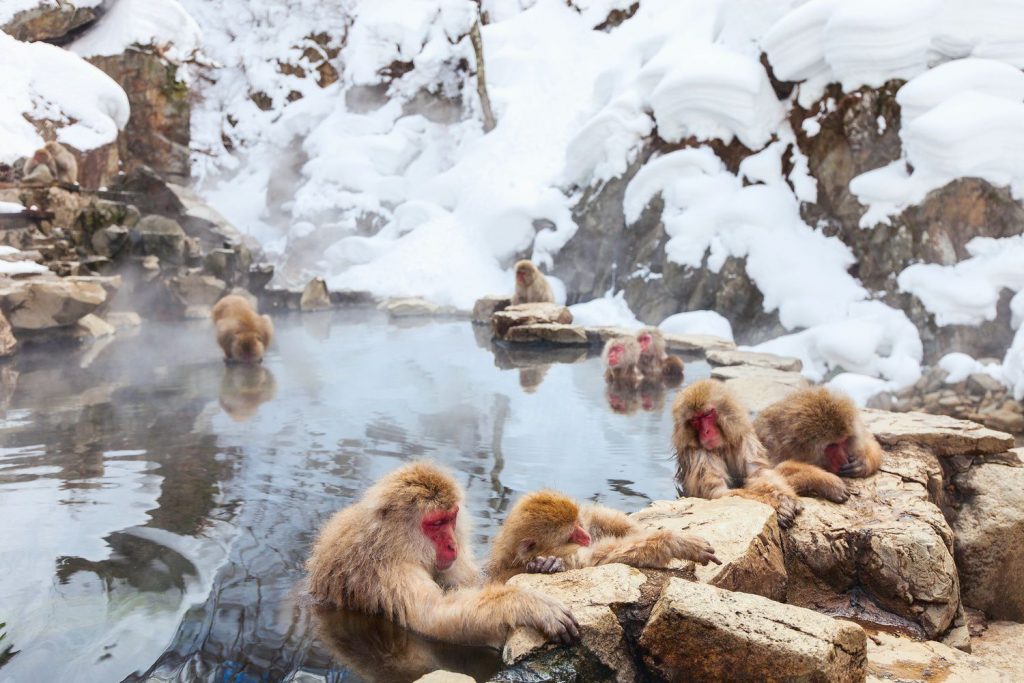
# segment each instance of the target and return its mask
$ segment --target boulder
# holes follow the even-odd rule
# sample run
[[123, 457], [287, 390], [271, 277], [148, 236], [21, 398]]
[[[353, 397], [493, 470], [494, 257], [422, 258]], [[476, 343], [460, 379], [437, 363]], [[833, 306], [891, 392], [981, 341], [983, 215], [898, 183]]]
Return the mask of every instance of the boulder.
[[171, 278], [167, 282], [168, 288], [182, 306], [212, 306], [227, 292], [227, 285], [222, 281], [214, 277], [197, 273], [192, 273]]
[[623, 336], [632, 336], [636, 334], [636, 330], [622, 327], [606, 326], [600, 326], [596, 327], [587, 327], [586, 331], [592, 345], [603, 345], [611, 339]]
[[964, 604], [983, 611], [992, 618], [1024, 621], [1024, 464], [1015, 452], [1002, 457], [987, 458], [983, 461], [975, 460], [965, 472], [954, 475], [953, 479], [961, 504], [953, 516], [953, 529], [956, 535], [956, 563], [959, 568]]
[[639, 646], [645, 666], [666, 680], [786, 680], [852, 682], [864, 681], [866, 658], [866, 637], [860, 626], [795, 606], [778, 603], [760, 596], [723, 590], [716, 587], [673, 578], [665, 586], [639, 639]]
[[785, 600], [787, 579], [782, 538], [774, 510], [769, 505], [743, 498], [730, 496], [714, 500], [687, 498], [674, 501], [656, 501], [646, 508], [632, 515], [635, 520], [652, 529], [667, 529], [701, 536], [712, 545], [723, 565], [698, 566], [691, 562], [675, 561], [673, 567], [684, 567], [688, 573], [694, 573], [698, 581], [729, 590], [755, 594], [779, 601]]
[[893, 445], [907, 443], [919, 445], [939, 456], [972, 455], [1002, 453], [1015, 446], [1011, 435], [993, 430], [976, 423], [944, 416], [913, 412], [897, 413], [867, 409], [860, 411], [865, 425], [883, 445]]
[[44, 2], [40, 0], [33, 7], [29, 4], [27, 8], [17, 12], [5, 23], [0, 28], [4, 32], [18, 40], [26, 42], [44, 41], [67, 42], [68, 34], [94, 22], [105, 11], [101, 2], [92, 7], [76, 7], [74, 2]]
[[130, 232], [129, 228], [119, 225], [114, 225], [103, 228], [95, 232], [90, 239], [90, 245], [95, 253], [98, 255], [110, 258], [116, 257], [123, 252], [128, 245]]
[[695, 352], [706, 353], [713, 350], [736, 350], [736, 344], [732, 341], [724, 338], [711, 335], [693, 334], [676, 334], [670, 333], [664, 335], [668, 351], [685, 352]]
[[847, 479], [851, 497], [844, 505], [813, 498], [803, 498], [803, 510], [787, 533], [785, 550], [788, 579], [787, 602], [866, 623], [902, 630], [919, 637], [937, 638], [950, 627], [960, 611], [960, 586], [953, 554], [954, 536], [940, 510], [930, 501], [929, 482], [942, 478], [941, 467], [935, 456], [911, 445], [884, 454], [882, 471], [866, 479]]
[[[642, 588], [647, 581], [645, 573], [619, 563], [581, 570], [575, 570], [553, 575], [518, 575], [509, 580], [510, 585], [538, 591], [560, 600], [571, 609], [580, 626], [580, 643], [575, 649], [582, 658], [595, 659], [616, 673], [614, 679], [625, 683], [636, 681], [638, 677], [624, 631], [612, 606], [640, 602]], [[503, 658], [506, 664], [511, 665], [537, 654], [546, 647], [545, 639], [533, 629], [519, 628], [509, 636], [503, 650]]]
[[756, 413], [798, 389], [809, 386], [809, 382], [798, 373], [746, 365], [719, 366], [712, 369], [711, 377], [724, 381], [727, 387], [740, 398], [743, 404], [752, 412]]
[[141, 318], [139, 314], [133, 311], [109, 311], [103, 318], [117, 330], [122, 330], [137, 327], [141, 325]]
[[90, 313], [107, 300], [107, 292], [101, 284], [88, 277], [70, 278], [60, 278], [53, 276], [37, 276], [27, 279], [0, 278], [0, 309], [6, 313], [11, 325], [16, 329], [37, 330], [72, 325], [84, 316]]
[[479, 324], [489, 324], [492, 315], [496, 312], [507, 308], [511, 303], [511, 298], [507, 296], [489, 295], [480, 299], [475, 302], [472, 314], [472, 322]]
[[310, 281], [302, 292], [299, 304], [300, 311], [314, 311], [330, 309], [332, 306], [326, 283], [322, 278], [315, 278]]
[[109, 336], [114, 335], [116, 331], [115, 327], [95, 314], [90, 313], [77, 321], [74, 332], [74, 336], [81, 340], [97, 339]]
[[706, 356], [709, 363], [719, 366], [729, 366], [742, 365], [758, 367], [787, 372], [800, 372], [802, 368], [802, 361], [797, 358], [766, 353], [736, 350], [712, 349], [707, 352]]
[[17, 345], [17, 341], [13, 333], [12, 325], [5, 315], [0, 310], [0, 358], [11, 356], [15, 353]]
[[972, 654], [984, 665], [1001, 672], [1014, 681], [1024, 681], [1024, 659], [1021, 655], [1024, 650], [1024, 624], [1005, 621], [988, 622], [987, 628], [980, 634], [972, 638]]
[[1006, 676], [1004, 672], [992, 667], [980, 657], [965, 653], [933, 641], [916, 641], [907, 637], [881, 631], [872, 631], [867, 638], [867, 682], [872, 683], [909, 683], [923, 681], [940, 681], [944, 683], [1007, 683], [1017, 679]]
[[184, 265], [188, 251], [187, 236], [180, 224], [176, 221], [160, 215], [148, 215], [141, 219], [132, 231], [133, 235], [133, 240], [137, 245], [137, 252], [144, 255], [157, 257], [160, 261], [177, 265]]
[[589, 345], [588, 338], [585, 330], [582, 326], [553, 323], [538, 323], [532, 324], [520, 325], [510, 328], [505, 335], [505, 341], [521, 343], [545, 342], [563, 345]]
[[495, 336], [504, 339], [509, 329], [521, 325], [552, 323], [567, 324], [572, 323], [572, 313], [565, 307], [557, 304], [547, 303], [529, 303], [509, 306], [503, 310], [496, 312], [491, 318], [491, 327]]
[[444, 670], [438, 670], [425, 675], [417, 679], [414, 683], [475, 683], [475, 679], [468, 675]]

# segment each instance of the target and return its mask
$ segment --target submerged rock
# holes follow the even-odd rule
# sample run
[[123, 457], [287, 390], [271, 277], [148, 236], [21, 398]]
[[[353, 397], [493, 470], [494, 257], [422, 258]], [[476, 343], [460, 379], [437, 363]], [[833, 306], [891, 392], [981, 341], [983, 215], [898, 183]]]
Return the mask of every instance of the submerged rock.
[[0, 358], [10, 356], [15, 353], [17, 346], [17, 341], [13, 333], [12, 325], [2, 311], [0, 311]]
[[759, 596], [729, 591], [680, 579], [671, 579], [664, 588], [639, 639], [639, 645], [645, 665], [666, 680], [793, 680], [849, 682], [864, 681], [866, 658], [866, 637], [860, 626], [797, 607], [778, 603]]
[[74, 336], [79, 339], [85, 340], [92, 339], [96, 339], [114, 335], [116, 331], [115, 327], [95, 314], [88, 314], [80, 319], [75, 326]]

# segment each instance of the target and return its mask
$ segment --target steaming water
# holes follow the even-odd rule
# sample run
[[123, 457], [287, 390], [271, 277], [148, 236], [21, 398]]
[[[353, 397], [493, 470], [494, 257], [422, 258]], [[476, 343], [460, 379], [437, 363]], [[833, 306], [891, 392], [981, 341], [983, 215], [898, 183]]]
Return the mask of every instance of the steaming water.
[[[633, 511], [653, 499], [674, 497], [669, 444], [671, 391], [629, 415], [612, 413], [606, 400], [599, 361], [582, 351], [561, 349], [543, 354], [493, 347], [480, 330], [461, 320], [395, 326], [376, 314], [350, 312], [278, 318], [278, 339], [262, 368], [224, 367], [207, 323], [148, 324], [141, 329], [72, 353], [30, 348], [0, 369], [0, 668], [0, 681], [85, 681], [148, 680], [277, 681], [310, 672], [335, 680], [408, 681], [435, 667], [461, 670], [483, 680], [500, 664], [493, 650], [435, 645], [381, 621], [343, 613], [316, 613], [301, 597], [302, 564], [318, 525], [380, 476], [412, 458], [429, 458], [449, 466], [466, 489], [478, 559], [517, 495], [539, 487], [557, 487], [577, 497]], [[708, 374], [706, 364], [687, 364], [687, 383]]]

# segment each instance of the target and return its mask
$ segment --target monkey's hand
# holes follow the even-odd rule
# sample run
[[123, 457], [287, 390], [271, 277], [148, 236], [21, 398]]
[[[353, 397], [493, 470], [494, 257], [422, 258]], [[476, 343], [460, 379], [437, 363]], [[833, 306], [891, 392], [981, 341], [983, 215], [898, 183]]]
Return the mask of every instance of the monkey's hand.
[[682, 559], [691, 560], [702, 565], [706, 565], [710, 562], [721, 565], [722, 561], [716, 557], [714, 548], [703, 538], [695, 535], [683, 534], [674, 535], [677, 540], [678, 548], [675, 556]]
[[822, 471], [819, 489], [822, 496], [828, 500], [837, 503], [842, 503], [849, 499], [850, 495], [845, 482], [839, 477], [831, 473]]
[[846, 477], [860, 478], [867, 476], [867, 464], [864, 458], [854, 453], [851, 453], [847, 462], [840, 467], [837, 472], [839, 476]]
[[802, 511], [802, 505], [798, 498], [783, 494], [779, 494], [777, 500], [776, 511], [779, 523], [782, 528], [787, 528], [791, 527], [795, 520], [796, 515]]
[[536, 593], [530, 593], [528, 599], [528, 612], [525, 625], [533, 627], [545, 635], [548, 640], [565, 644], [570, 644], [579, 638], [579, 626], [571, 611], [560, 602], [552, 598]]
[[526, 573], [541, 573], [548, 574], [562, 572], [566, 570], [566, 566], [564, 560], [556, 556], [538, 556], [529, 562], [526, 566]]

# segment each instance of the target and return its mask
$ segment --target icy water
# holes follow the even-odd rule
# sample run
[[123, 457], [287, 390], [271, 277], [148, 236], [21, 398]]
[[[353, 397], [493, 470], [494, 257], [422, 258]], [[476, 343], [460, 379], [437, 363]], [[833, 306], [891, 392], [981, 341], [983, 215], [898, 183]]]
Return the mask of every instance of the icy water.
[[[377, 619], [312, 609], [301, 596], [302, 565], [318, 525], [384, 473], [411, 459], [430, 458], [450, 467], [466, 489], [478, 560], [516, 496], [539, 487], [557, 487], [577, 497], [634, 511], [653, 499], [673, 497], [669, 407], [674, 390], [644, 396], [640, 404], [605, 396], [599, 359], [581, 349], [537, 353], [492, 346], [485, 333], [462, 320], [395, 326], [376, 313], [339, 312], [277, 318], [278, 337], [262, 368], [224, 367], [207, 323], [152, 324], [72, 353], [29, 348], [0, 370], [0, 681], [208, 680], [227, 683], [303, 679], [305, 671], [333, 681], [403, 681], [440, 666], [484, 679], [500, 665], [496, 651], [433, 644]], [[705, 363], [689, 362], [686, 382], [708, 375]]]

